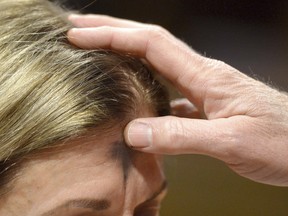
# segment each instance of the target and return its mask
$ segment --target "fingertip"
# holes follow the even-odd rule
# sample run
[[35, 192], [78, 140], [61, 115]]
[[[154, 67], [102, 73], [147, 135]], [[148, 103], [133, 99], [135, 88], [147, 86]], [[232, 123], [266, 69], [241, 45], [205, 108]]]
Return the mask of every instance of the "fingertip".
[[128, 146], [134, 149], [138, 149], [139, 148], [141, 149], [146, 148], [152, 145], [152, 128], [148, 123], [139, 121], [131, 121], [126, 127], [124, 131], [124, 134], [125, 140]]
[[130, 141], [129, 138], [129, 129], [132, 122], [130, 122], [125, 126], [124, 130], [124, 134], [123, 132], [125, 143], [126, 143], [128, 147], [133, 148], [133, 146], [132, 146]]
[[68, 17], [68, 20], [76, 27], [82, 28], [89, 27], [93, 27], [94, 25], [93, 26], [93, 21], [95, 18], [95, 16], [91, 15], [74, 14], [70, 14]]
[[78, 29], [76, 28], [72, 28], [68, 30], [67, 35], [68, 40], [72, 43], [74, 43], [77, 37], [77, 35]]
[[81, 15], [73, 13], [68, 15], [68, 20], [72, 22], [75, 20], [80, 18], [81, 16]]
[[73, 28], [69, 29], [67, 33], [68, 37], [74, 37], [77, 32], [78, 32], [78, 28]]
[[83, 39], [87, 40], [87, 36], [89, 36], [89, 34], [91, 31], [91, 29], [87, 28], [81, 28], [76, 27], [69, 29], [67, 33], [69, 39], [73, 39], [78, 41], [78, 39]]

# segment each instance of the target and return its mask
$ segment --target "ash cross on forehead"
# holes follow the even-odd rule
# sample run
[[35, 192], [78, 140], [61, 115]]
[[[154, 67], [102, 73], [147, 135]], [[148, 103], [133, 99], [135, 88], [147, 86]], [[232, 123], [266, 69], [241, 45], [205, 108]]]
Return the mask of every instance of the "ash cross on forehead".
[[121, 141], [117, 141], [112, 144], [111, 154], [112, 158], [117, 160], [120, 159], [121, 161], [123, 171], [124, 179], [125, 185], [128, 177], [129, 171], [129, 170], [132, 164], [133, 156], [133, 154], [135, 151], [129, 148], [128, 147], [126, 143], [122, 140]]
[[[73, 199], [69, 200], [53, 209], [41, 214], [40, 216], [55, 216], [60, 213], [68, 209], [79, 208], [83, 209], [87, 209], [92, 212], [102, 212], [108, 210], [111, 206], [113, 202], [106, 197], [98, 199], [93, 199], [89, 198], [85, 199]], [[129, 175], [129, 170], [133, 163], [133, 154], [137, 154], [136, 152], [127, 147], [127, 145], [122, 141], [117, 141], [112, 143], [111, 144], [111, 148], [109, 152], [111, 155], [111, 157], [120, 161], [123, 171], [124, 184], [123, 187], [127, 187], [126, 186], [127, 179]], [[167, 188], [167, 182], [163, 181], [159, 189], [158, 189], [149, 197], [141, 204], [143, 204], [150, 201], [154, 199], [164, 192]]]

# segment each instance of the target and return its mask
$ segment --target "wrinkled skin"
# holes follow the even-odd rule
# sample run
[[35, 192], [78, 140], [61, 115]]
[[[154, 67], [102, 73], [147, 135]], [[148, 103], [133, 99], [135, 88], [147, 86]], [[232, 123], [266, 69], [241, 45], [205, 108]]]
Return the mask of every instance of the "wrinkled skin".
[[[170, 154], [204, 154], [222, 160], [233, 170], [240, 175], [258, 182], [281, 186], [288, 186], [288, 98], [287, 93], [280, 92], [262, 83], [247, 76], [223, 62], [201, 56], [162, 27], [99, 15], [72, 15], [68, 18], [77, 28], [72, 29], [68, 32], [69, 40], [74, 44], [84, 49], [103, 48], [113, 49], [119, 52], [129, 53], [144, 59], [164, 77], [170, 81], [188, 100], [181, 105], [188, 108], [180, 114], [181, 118], [172, 116], [156, 118], [142, 118], [134, 120], [126, 127], [125, 136], [127, 143], [140, 151], [153, 153]], [[185, 115], [186, 111], [193, 103], [200, 114], [198, 116], [205, 116], [206, 119], [191, 119], [192, 111]], [[180, 109], [178, 103], [178, 114]]]
[[88, 135], [67, 141], [63, 146], [60, 145], [52, 148], [43, 150], [29, 156], [24, 162], [12, 189], [6, 197], [0, 200], [0, 215], [13, 216], [27, 215], [32, 216], [113, 216], [117, 215], [124, 216], [157, 216], [160, 208], [160, 204], [165, 194], [165, 178], [162, 171], [161, 159], [158, 155], [137, 152], [129, 150], [121, 140], [123, 128], [121, 130], [117, 128], [104, 135], [98, 131], [92, 131]]

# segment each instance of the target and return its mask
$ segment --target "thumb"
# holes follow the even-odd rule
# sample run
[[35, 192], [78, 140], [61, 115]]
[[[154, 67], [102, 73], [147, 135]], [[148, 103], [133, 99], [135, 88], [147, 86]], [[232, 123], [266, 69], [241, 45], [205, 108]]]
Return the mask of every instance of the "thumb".
[[230, 146], [233, 146], [234, 134], [232, 125], [229, 119], [206, 120], [182, 118], [171, 116], [164, 116], [166, 117], [146, 118], [142, 118], [131, 121], [126, 127], [124, 134], [126, 143], [131, 147], [140, 151], [159, 154], [169, 154], [173, 155], [178, 154], [202, 154], [211, 156], [225, 161], [229, 156], [229, 152]]

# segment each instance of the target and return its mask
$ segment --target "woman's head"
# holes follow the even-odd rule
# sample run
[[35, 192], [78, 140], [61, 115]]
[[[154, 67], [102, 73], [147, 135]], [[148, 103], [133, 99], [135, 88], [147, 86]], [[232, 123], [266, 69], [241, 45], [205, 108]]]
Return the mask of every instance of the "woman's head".
[[[19, 197], [30, 196], [30, 200], [26, 197], [25, 206], [33, 205], [34, 200], [39, 200], [46, 194], [46, 201], [54, 196], [56, 203], [58, 198], [51, 188], [59, 190], [59, 197], [63, 197], [64, 192], [73, 193], [72, 184], [78, 189], [78, 196], [82, 191], [89, 190], [88, 185], [84, 186], [88, 181], [104, 189], [108, 183], [109, 175], [112, 182], [118, 181], [121, 191], [122, 187], [120, 173], [115, 170], [120, 157], [125, 185], [129, 182], [128, 173], [143, 170], [137, 174], [142, 176], [144, 180], [137, 182], [144, 184], [149, 173], [143, 165], [147, 163], [158, 180], [162, 178], [158, 174], [155, 156], [151, 155], [145, 157], [141, 154], [126, 149], [122, 139], [122, 131], [125, 124], [131, 119], [142, 116], [164, 115], [169, 113], [167, 96], [163, 88], [153, 77], [151, 73], [140, 61], [128, 56], [102, 50], [87, 51], [78, 49], [69, 44], [66, 37], [66, 32], [71, 26], [66, 19], [66, 15], [62, 10], [45, 0], [0, 0], [0, 126], [0, 159], [1, 163], [0, 190], [2, 194], [2, 206], [14, 199], [12, 195], [17, 187]], [[34, 189], [39, 192], [37, 199], [30, 194]], [[150, 186], [147, 182], [146, 193], [148, 189], [158, 187], [159, 185]], [[11, 215], [18, 215], [17, 211], [11, 210]], [[35, 209], [31, 212], [35, 215], [39, 213]], [[102, 202], [103, 206], [108, 206], [107, 202]], [[125, 193], [132, 188], [127, 187]], [[100, 184], [103, 179], [107, 182]], [[127, 196], [122, 195], [122, 200]], [[118, 177], [113, 176], [118, 173]]]

